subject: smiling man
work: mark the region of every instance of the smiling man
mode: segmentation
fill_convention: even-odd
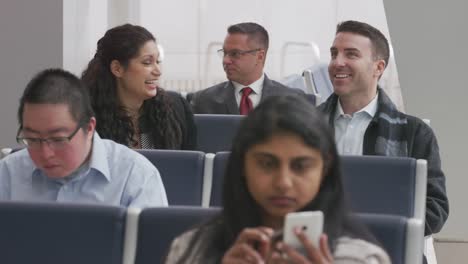
[[[260,24],[249,22],[232,25],[227,29],[228,33],[224,41],[223,48],[218,51],[221,58],[224,70],[229,81],[221,83],[195,93],[192,97],[191,102],[194,113],[199,114],[237,114],[246,115],[265,98],[272,95],[305,94],[300,90],[290,88],[268,78],[264,72],[265,63],[269,42],[268,32]]]
[[[449,208],[445,185],[445,177],[442,170],[438,144],[432,129],[419,118],[399,112],[386,94],[377,84],[388,62],[389,54],[389,45],[387,39],[379,30],[365,23],[354,21],[347,21],[338,25],[335,38],[331,49],[331,60],[329,64],[329,73],[335,92],[319,107],[329,118],[329,122],[334,128],[337,147],[340,154],[349,155],[371,155],[412,157],[418,159],[424,159],[428,162],[425,235],[429,235],[439,232],[443,226],[448,216]]]
[[[109,140],[102,140],[95,131],[96,121],[87,92],[82,82],[71,73],[58,69],[50,69],[41,72],[30,81],[21,97],[18,117],[20,125],[17,136],[17,141],[27,147],[6,157],[0,161],[0,200],[35,201],[33,202],[50,201],[81,203],[98,203],[111,205],[139,207],[154,206],[167,206],[167,199],[164,187],[158,171],[152,164],[141,155],[126,147]]]

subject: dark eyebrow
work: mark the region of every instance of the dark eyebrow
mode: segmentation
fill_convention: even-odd
[[[314,162],[318,159],[316,157],[306,156],[301,156],[293,158],[293,161],[296,162],[310,161]]]
[[[273,159],[277,159],[278,158],[274,155],[267,152],[257,151],[258,152],[254,152],[253,155],[256,157],[265,157]]]
[[[53,129],[46,131],[46,134],[53,134],[63,132],[68,132],[68,129],[66,128],[63,127],[59,128]],[[38,131],[28,127],[23,127],[22,130],[28,132],[36,134],[40,134],[41,132]]]
[[[346,48],[343,50],[350,52],[348,51],[353,51],[361,53],[360,52],[360,50],[356,48]],[[336,51],[339,50],[335,47],[332,47],[331,46],[330,51]]]
[[[359,52],[360,54],[360,50],[356,48],[345,48],[345,51],[350,51]]]

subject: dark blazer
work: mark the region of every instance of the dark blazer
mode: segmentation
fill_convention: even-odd
[[[176,118],[181,125],[183,137],[182,146],[181,144],[180,149],[185,150],[195,150],[197,145],[197,132],[194,120],[194,116],[190,107],[188,103],[179,93],[171,91],[165,91],[169,99]]]
[[[239,107],[235,98],[235,88],[231,81],[227,81],[216,85],[197,92],[192,95],[190,100],[194,114],[229,114],[240,115]],[[262,93],[260,102],[269,96],[282,95],[288,95],[292,94],[297,95],[304,95],[303,91],[298,89],[290,88],[278,82],[271,80],[265,75]]]

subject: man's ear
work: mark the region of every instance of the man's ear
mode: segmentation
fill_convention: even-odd
[[[266,56],[266,51],[263,49],[259,49],[261,50],[257,51],[257,59],[260,63],[264,65]]]
[[[123,76],[122,75],[124,71],[124,69],[120,62],[117,60],[112,60],[110,66],[110,70],[114,76],[119,78]]]
[[[375,73],[378,78],[380,78],[382,75],[386,67],[386,64],[384,60],[382,59],[376,61],[376,68]]]
[[[89,123],[88,121],[87,130],[88,134],[89,132],[88,136],[90,136],[92,138],[93,135],[96,127],[96,121],[95,117],[91,117]]]

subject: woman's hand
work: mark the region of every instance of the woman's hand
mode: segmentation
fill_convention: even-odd
[[[317,264],[326,264],[333,263],[333,257],[329,248],[328,243],[328,236],[324,234],[320,235],[319,248],[315,247],[311,242],[306,236],[304,232],[296,228],[294,231],[299,240],[301,241],[305,250],[307,256],[303,255],[293,248],[289,246],[282,242],[279,242],[275,247],[276,251],[272,253],[272,254],[268,263],[275,264],[280,264],[285,263],[289,264],[293,263],[298,264],[306,264],[310,263]]]
[[[237,263],[241,264],[248,263],[265,263],[266,258],[270,247],[270,241],[273,231],[271,228],[263,227],[259,227],[257,228],[246,228],[240,233],[235,242],[231,247],[225,254],[222,259],[222,263],[225,264]]]

